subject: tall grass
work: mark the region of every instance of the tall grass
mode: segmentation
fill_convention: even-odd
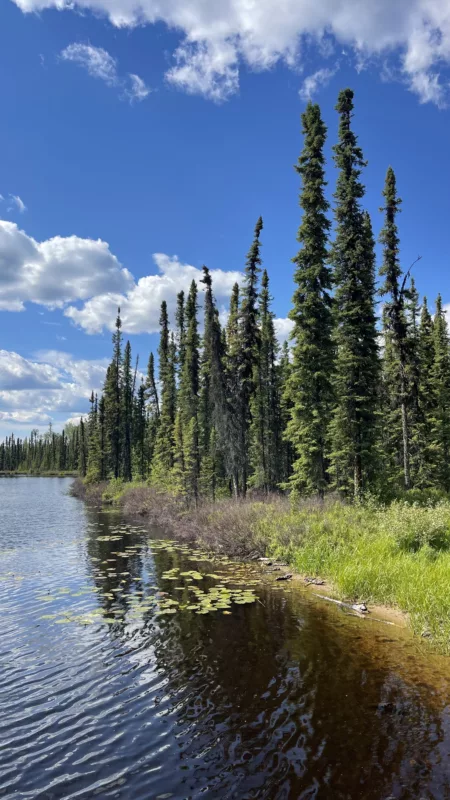
[[[267,554],[285,559],[300,572],[329,579],[340,597],[395,606],[408,613],[414,631],[420,634],[427,633],[445,649],[450,651],[450,505],[447,500],[427,507],[396,501],[387,507],[361,506],[348,506],[338,503],[324,509],[292,508],[280,515],[271,510],[259,524],[259,535],[266,544]]]

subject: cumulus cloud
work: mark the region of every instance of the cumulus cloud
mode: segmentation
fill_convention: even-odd
[[[122,266],[105,241],[85,239],[74,236],[53,238],[40,243],[28,235],[14,223],[0,220],[0,310],[21,312],[29,302],[53,309],[63,309],[66,316],[90,334],[113,329],[118,305],[121,307],[124,333],[152,333],[159,329],[160,306],[163,299],[167,301],[170,312],[174,310],[177,293],[182,289],[187,292],[192,281],[201,282],[202,270],[162,253],[153,254],[153,258],[158,274],[144,276],[136,282],[130,272]],[[219,308],[227,303],[234,283],[242,280],[242,273],[235,271],[213,270],[211,272],[214,291]],[[59,326],[59,321],[43,320],[43,324]],[[73,304],[85,301],[81,307]]]
[[[131,102],[144,100],[150,93],[150,89],[141,77],[135,74],[129,73],[126,78],[119,75],[117,60],[104,49],[87,44],[77,43],[72,43],[60,53],[61,60],[72,62],[85,69],[92,77],[102,80],[109,86],[120,90],[120,95],[123,99],[127,99]]]
[[[318,70],[305,78],[299,91],[299,94],[302,100],[307,101],[311,100],[317,93],[319,89],[327,85],[337,72],[338,68],[337,65],[334,69],[324,68]]]
[[[98,295],[90,299],[80,308],[69,306],[63,313],[89,334],[99,333],[103,329],[113,330],[115,321],[117,307],[120,306],[123,328],[127,333],[137,334],[146,332],[151,333],[158,331],[161,301],[166,300],[170,314],[175,310],[177,292],[181,290],[188,292],[192,279],[199,283],[202,277],[202,271],[194,266],[180,262],[177,256],[170,257],[165,254],[157,253],[152,256],[160,274],[146,276],[138,280],[126,294],[110,292]],[[242,281],[242,272],[213,270],[211,272],[214,293],[219,306],[227,300],[235,282]]]
[[[47,363],[33,363],[16,353],[4,350],[0,350],[0,390],[16,390],[44,388],[49,389],[60,387],[60,375],[58,369]]]
[[[51,421],[51,417],[47,414],[39,413],[31,411],[18,411],[8,412],[0,411],[0,424],[10,423],[16,427],[22,425],[38,425],[43,424],[48,425]]]
[[[76,299],[86,299],[107,289],[113,292],[127,291],[133,284],[132,276],[111,252],[107,243],[100,240],[83,239],[76,236],[64,237],[58,236],[40,243],[28,235],[14,223],[0,220],[0,310],[23,311],[25,302],[33,302],[52,308],[60,308]]]
[[[294,326],[294,322],[288,318],[276,318],[274,321],[274,325],[277,338],[281,346],[285,341],[290,339],[289,338]]]
[[[61,412],[71,415],[88,412],[88,399],[92,390],[99,393],[104,382],[107,366],[107,359],[96,360],[76,359],[68,353],[54,350],[38,352],[33,359],[27,359],[14,352],[2,350],[0,354],[0,422],[40,424],[50,422],[54,413]],[[85,412],[77,412],[84,407]]]
[[[90,10],[106,15],[117,28],[162,22],[181,33],[182,39],[175,53],[174,66],[168,71],[168,80],[189,92],[199,93],[220,101],[238,89],[240,64],[244,63],[252,69],[267,69],[282,61],[293,68],[301,65],[305,42],[317,41],[322,58],[332,43],[354,55],[360,67],[370,57],[396,56],[404,80],[423,102],[445,103],[448,90],[448,81],[440,74],[450,61],[450,7],[447,0],[352,0],[284,0],[282,7],[274,0],[260,0],[256,3],[245,0],[223,0],[219,3],[194,0],[103,0],[12,0],[24,12],[38,11],[49,8]]]

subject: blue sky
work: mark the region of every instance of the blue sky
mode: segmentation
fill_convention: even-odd
[[[236,1],[166,0],[135,0],[81,0],[76,10],[64,9],[65,0],[4,0],[0,8],[0,98],[2,111],[0,185],[0,434],[26,434],[34,426],[44,429],[51,419],[56,426],[86,410],[89,391],[100,387],[110,349],[110,331],[118,298],[124,310],[125,329],[143,366],[157,343],[156,329],[161,298],[173,303],[176,291],[187,286],[204,262],[212,269],[218,304],[225,309],[233,281],[242,270],[257,216],[264,216],[263,259],[269,272],[279,330],[284,333],[293,290],[291,258],[296,250],[299,181],[293,167],[301,148],[300,117],[308,95],[320,103],[329,132],[327,155],[337,136],[336,94],[349,85],[355,90],[355,128],[369,164],[363,175],[368,192],[364,202],[379,233],[381,193],[387,165],[393,164],[404,203],[400,223],[402,262],[406,268],[419,253],[423,259],[414,271],[419,290],[433,300],[439,290],[449,304],[450,197],[449,116],[450,13],[445,0],[399,0],[394,12],[388,0],[317,0],[313,7],[304,0],[286,0],[281,17],[275,0]],[[330,158],[328,173],[330,199],[336,174]]]

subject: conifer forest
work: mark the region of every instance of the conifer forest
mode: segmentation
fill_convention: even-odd
[[[403,264],[397,222],[402,202],[392,166],[380,180],[382,258],[377,264],[371,219],[364,207],[364,153],[353,126],[354,96],[349,88],[338,96],[339,134],[332,153],[338,175],[331,204],[326,200],[327,168],[324,153],[327,131],[318,105],[310,102],[302,116],[303,145],[296,168],[300,182],[298,251],[293,260],[294,291],[289,316],[293,324],[291,339],[280,347],[275,332],[269,276],[263,260],[264,219],[257,219],[246,260],[243,282],[233,288],[226,323],[221,325],[210,272],[205,265],[200,286],[193,281],[187,293],[179,291],[174,319],[169,319],[167,303],[161,302],[159,352],[150,354],[145,379],[139,378],[138,361],[123,337],[119,310],[112,345],[112,355],[101,396],[91,394],[89,415],[61,433],[33,434],[24,440],[11,436],[0,445],[0,471],[77,471],[89,484],[113,478],[143,481],[184,498],[187,505],[228,496],[244,497],[248,492],[287,492],[297,496],[323,496],[331,491],[356,500],[368,494],[391,499],[410,489],[450,490],[450,351],[447,321],[441,298],[420,297],[414,281],[415,264]]]

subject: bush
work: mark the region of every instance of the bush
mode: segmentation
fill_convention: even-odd
[[[396,501],[378,513],[378,518],[380,531],[385,533],[392,537],[399,549],[411,552],[416,552],[424,546],[435,550],[447,550],[450,546],[450,507],[448,503],[441,502],[433,506],[424,507],[419,505]]]
[[[105,488],[102,493],[102,499],[104,503],[113,503],[118,502],[123,491],[124,487],[124,482],[122,478],[112,478],[107,484]]]

